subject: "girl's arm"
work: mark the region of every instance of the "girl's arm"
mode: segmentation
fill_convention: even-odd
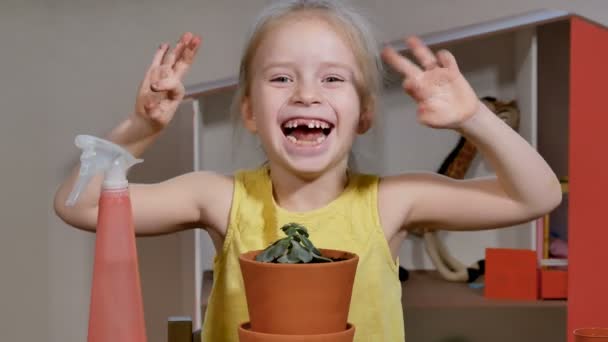
[[[400,227],[457,230],[470,230],[502,227],[528,221],[549,212],[561,202],[561,188],[557,177],[541,156],[518,134],[482,104],[468,83],[461,74],[454,58],[448,51],[442,51],[436,56],[416,38],[407,41],[424,70],[389,48],[384,53],[385,60],[405,75],[404,88],[418,104],[418,115],[421,122],[429,127],[454,129],[474,143],[482,155],[491,165],[496,173],[496,177],[459,180],[436,174],[408,174],[385,178],[381,184],[380,193],[381,207],[392,208],[384,211],[385,220],[397,223]]]
[[[227,208],[230,204],[232,179],[210,173],[199,172],[183,175],[158,184],[130,184],[130,192],[136,231],[138,235],[162,234],[200,225],[218,226],[221,230],[223,217],[227,215]],[[160,45],[140,86],[136,100],[134,112],[105,137],[122,146],[137,158],[155,141],[172,119],[185,93],[182,79],[192,63],[200,44],[200,38],[186,32],[172,51],[167,44]],[[99,175],[93,178],[73,207],[66,206],[65,202],[77,178],[80,165],[76,166],[57,190],[54,201],[55,212],[65,222],[77,228],[91,231],[95,230],[101,186],[103,176]]]

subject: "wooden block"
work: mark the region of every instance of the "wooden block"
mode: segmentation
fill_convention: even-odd
[[[566,270],[548,269],[541,270],[540,281],[541,288],[540,293],[540,297],[543,299],[567,299],[567,282],[568,274]]]
[[[526,300],[537,300],[539,286],[536,253],[532,250],[495,248],[486,248],[486,261],[485,284],[484,294],[486,298],[497,299]]]
[[[193,342],[192,329],[192,321],[190,317],[169,317],[168,322],[168,331],[167,342]]]

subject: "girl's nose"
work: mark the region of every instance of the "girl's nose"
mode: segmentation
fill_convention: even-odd
[[[291,99],[293,104],[300,105],[308,106],[321,103],[321,97],[316,86],[315,86],[309,82],[299,82],[295,88]]]

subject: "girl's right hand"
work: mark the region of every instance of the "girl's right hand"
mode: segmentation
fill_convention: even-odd
[[[169,44],[164,43],[158,49],[149,68],[146,73],[138,91],[134,116],[139,121],[144,121],[154,131],[160,131],[171,121],[185,93],[185,89],[182,80],[192,63],[199,47],[201,42],[201,38],[187,31],[181,37],[174,49],[170,50]]]

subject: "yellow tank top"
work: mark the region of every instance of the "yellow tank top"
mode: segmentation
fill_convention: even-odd
[[[214,281],[203,325],[202,341],[207,342],[238,342],[238,325],[249,320],[238,258],[240,254],[252,250],[261,250],[285,234],[279,228],[290,222],[297,222],[307,227],[312,241],[318,248],[339,249],[356,253],[360,258],[354,284],[348,321],[356,326],[355,342],[401,342],[405,341],[403,314],[401,302],[402,287],[398,277],[398,263],[393,260],[387,243],[380,225],[377,207],[377,196],[378,178],[370,175],[351,174],[347,186],[341,195],[323,208],[307,212],[289,212],[276,205],[272,193],[272,187],[267,166],[256,169],[238,172],[235,176],[235,186],[228,228],[222,250],[217,253],[214,262]]]

